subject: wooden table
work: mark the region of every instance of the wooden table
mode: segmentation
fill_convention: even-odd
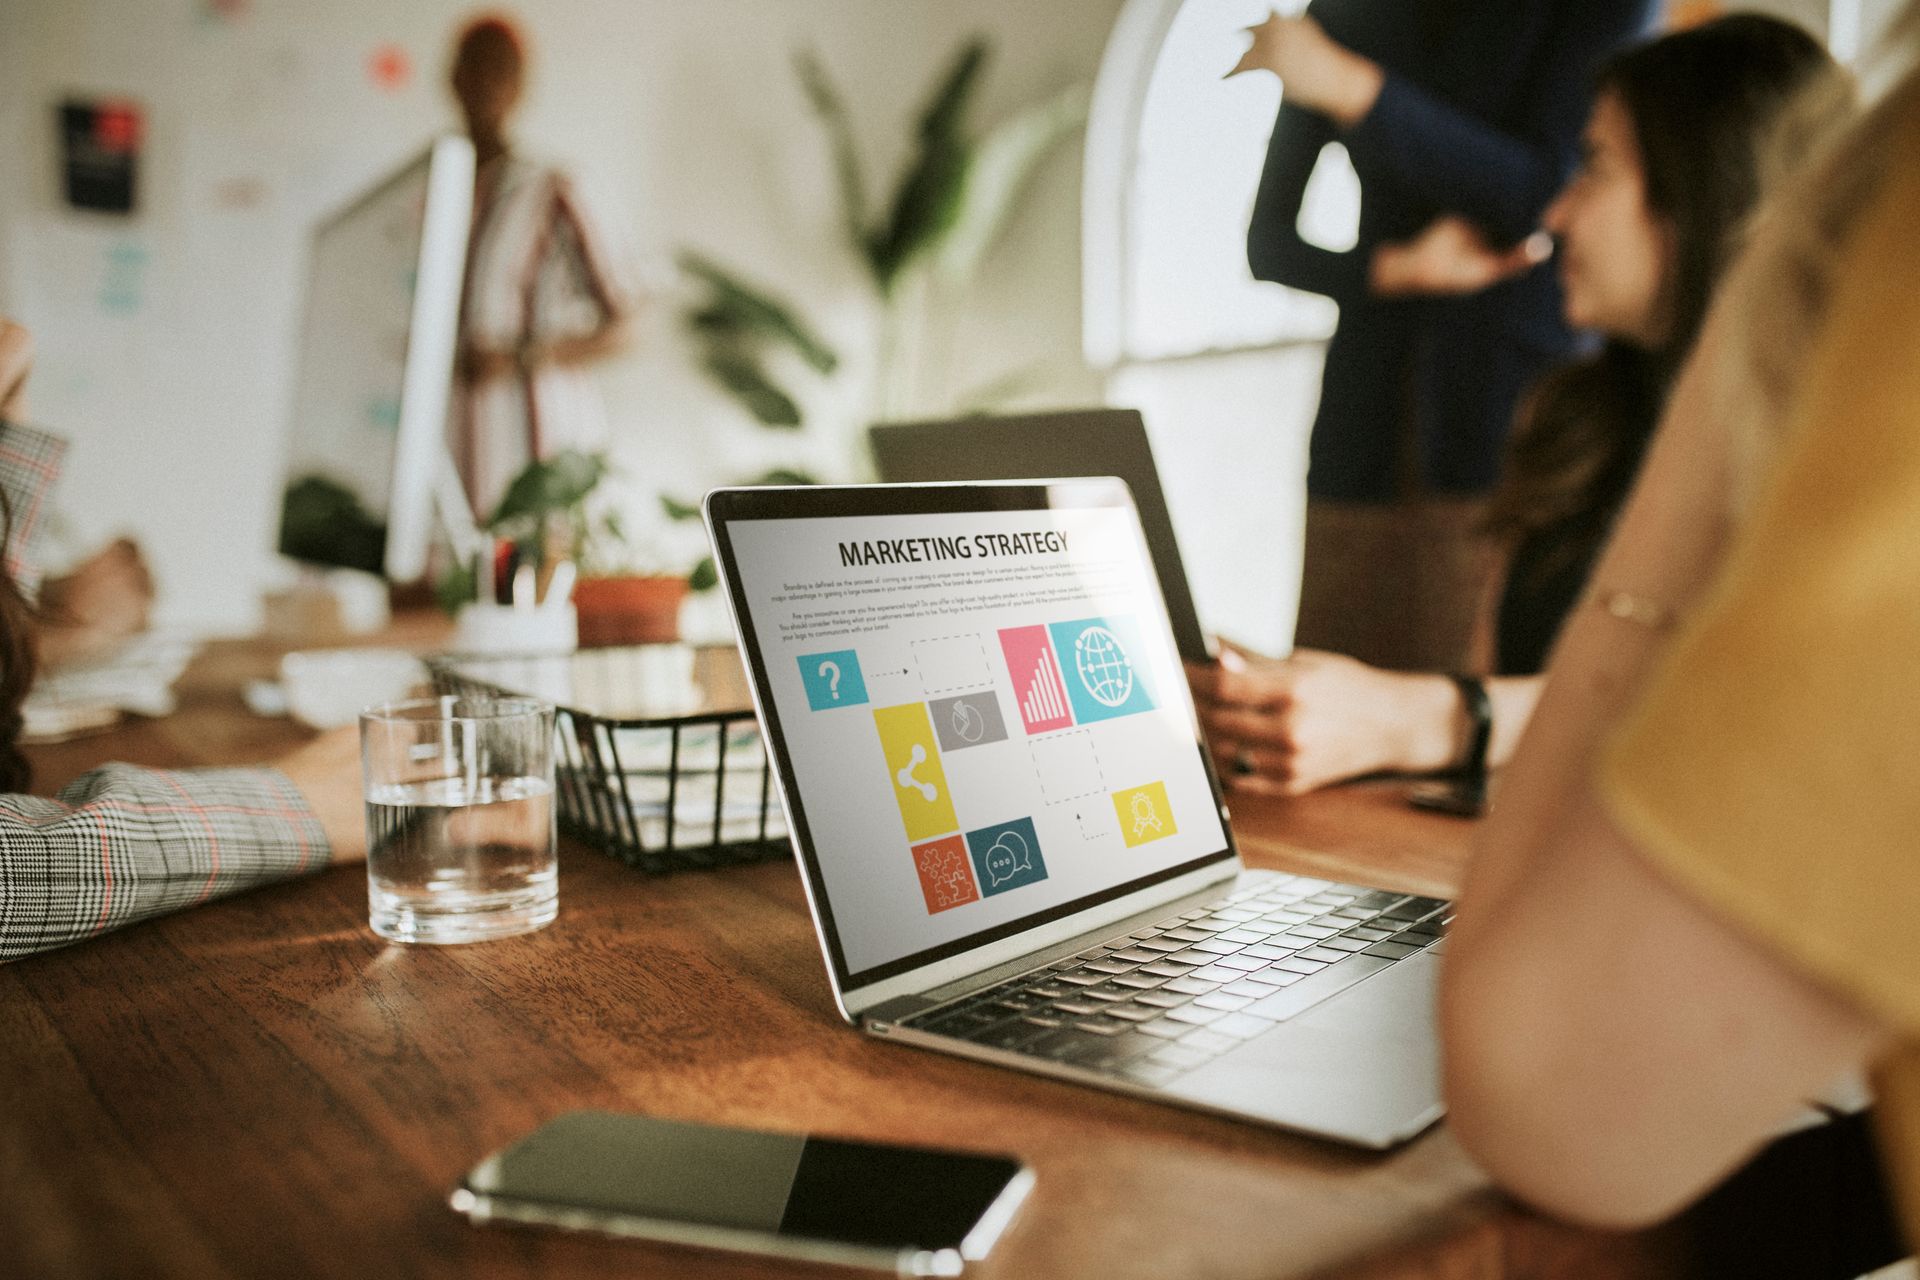
[[[1493,1193],[1441,1128],[1384,1157],[875,1041],[838,1019],[791,862],[653,879],[580,847],[563,849],[559,922],[528,937],[458,948],[388,946],[369,932],[364,871],[339,867],[0,968],[0,1274],[19,1276],[821,1276],[829,1271],[553,1233],[473,1228],[446,1207],[448,1189],[479,1158],[567,1109],[615,1107],[675,1118],[1017,1152],[1037,1169],[1038,1188],[980,1276],[1010,1278],[1626,1275],[1659,1270],[1659,1237],[1612,1237],[1560,1228],[1514,1208]],[[1234,824],[1250,862],[1444,896],[1458,883],[1469,826],[1404,808],[1396,787],[1353,786],[1297,802],[1236,802]],[[299,737],[289,725],[248,716],[235,692],[244,679],[273,669],[270,650],[217,644],[188,673],[180,714],[34,754],[44,788],[110,757],[159,764],[227,763],[269,757]]]

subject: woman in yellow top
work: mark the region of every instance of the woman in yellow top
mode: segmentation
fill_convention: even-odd
[[[1920,604],[1920,112],[1920,73],[1911,74],[1799,176],[1761,222],[1680,383],[1640,484],[1550,665],[1547,692],[1519,750],[1463,892],[1443,980],[1442,1015],[1451,1121],[1462,1142],[1511,1191],[1543,1208],[1585,1222],[1630,1226],[1668,1216],[1741,1162],[1798,1106],[1850,1071],[1868,1070],[1879,1094],[1879,1127],[1911,1240],[1920,1239]],[[1920,31],[1920,5],[1910,5],[1900,30]],[[1746,483],[1769,456],[1764,486]]]

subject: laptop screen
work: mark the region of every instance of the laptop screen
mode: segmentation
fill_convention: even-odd
[[[1137,409],[1099,409],[875,425],[868,433],[880,479],[891,482],[1018,480],[1027,477],[1115,476],[1126,482],[1132,494],[1169,613],[1177,648],[1183,657],[1200,662],[1211,660],[1206,634],[1198,616],[1144,421]]]
[[[1180,874],[1231,852],[1198,739],[1189,696],[1136,513],[1117,481],[1095,480],[1009,486],[916,486],[717,493],[714,529],[828,942],[844,983],[860,986]]]

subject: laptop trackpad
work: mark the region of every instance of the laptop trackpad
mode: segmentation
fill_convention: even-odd
[[[1282,1125],[1374,1146],[1386,1146],[1416,1134],[1441,1116],[1438,1046],[1435,1018],[1438,957],[1424,953],[1399,962],[1171,1083],[1166,1092],[1204,1104],[1244,1111]]]

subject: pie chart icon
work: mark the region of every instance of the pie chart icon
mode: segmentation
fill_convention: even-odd
[[[986,722],[980,711],[969,702],[959,701],[954,704],[951,710],[951,723],[955,733],[969,743],[979,743],[986,732]]]

